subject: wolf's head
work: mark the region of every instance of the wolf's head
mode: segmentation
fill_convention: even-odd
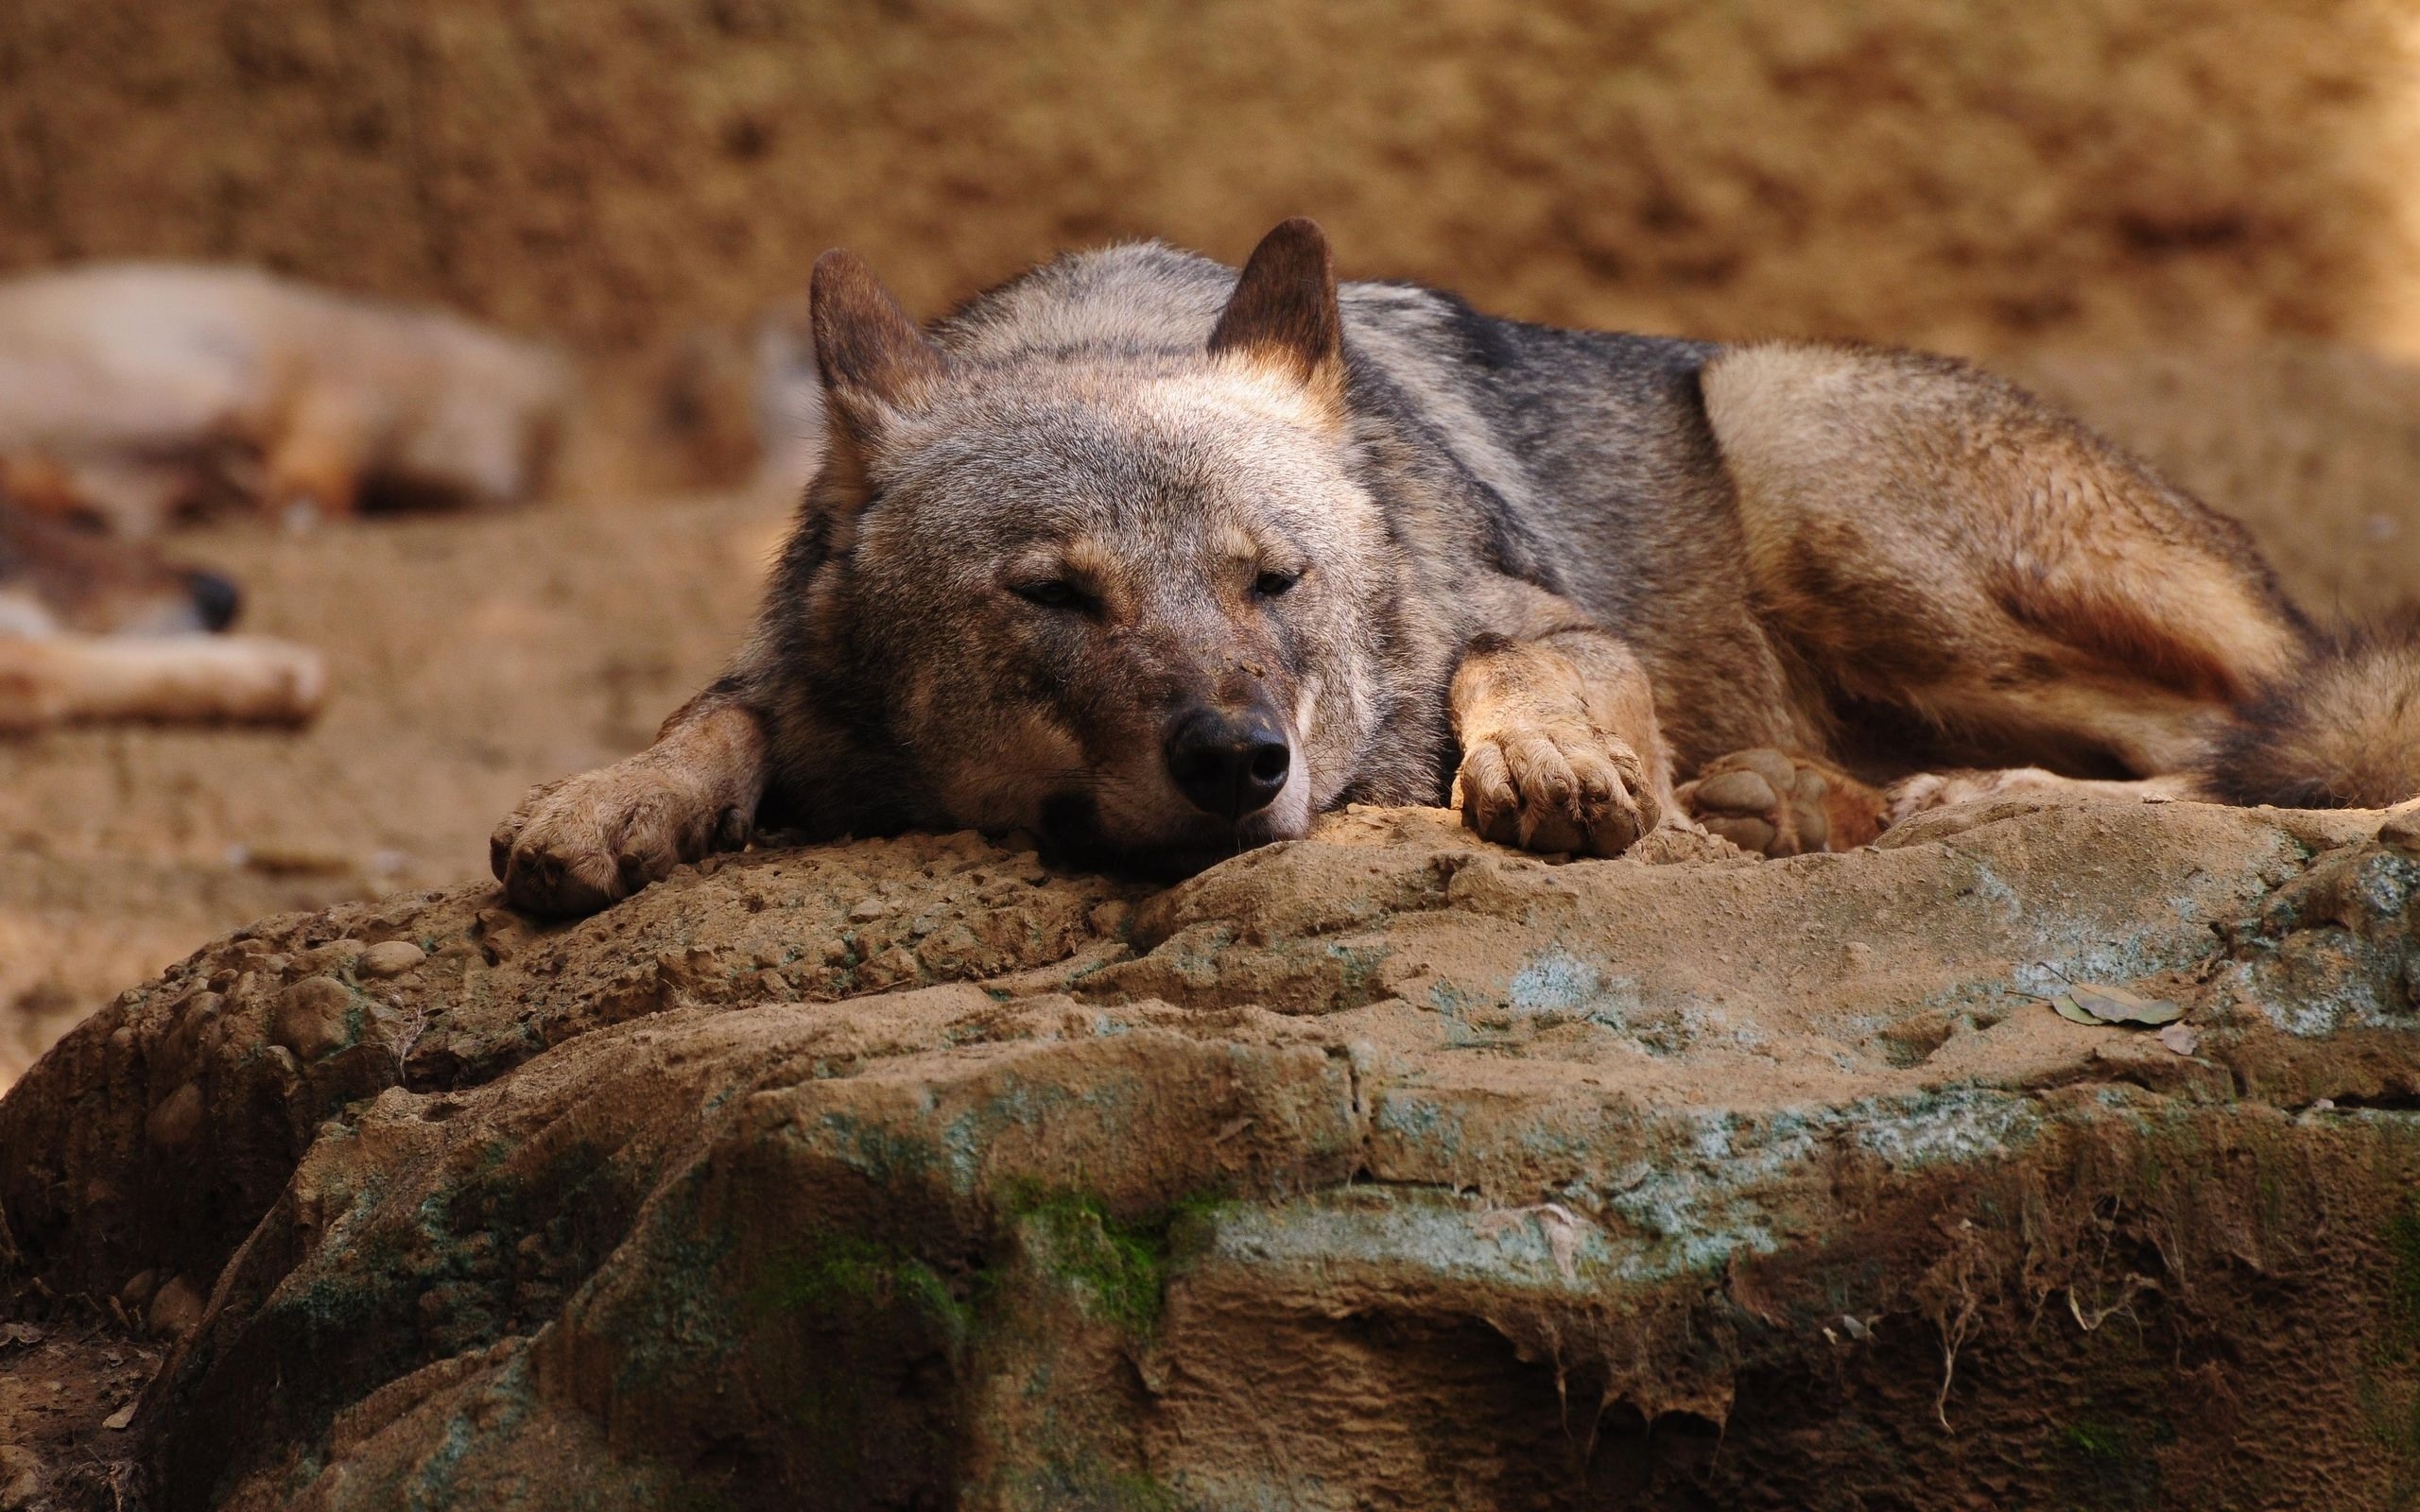
[[[1328,249],[1316,225],[1296,219],[1262,241],[1217,317],[1179,344],[1107,324],[1065,344],[965,342],[948,351],[918,330],[854,255],[827,252],[814,270],[811,322],[832,438],[803,526],[821,558],[802,585],[804,621],[842,660],[887,747],[902,751],[917,803],[957,824],[1029,829],[1067,850],[1183,867],[1301,833],[1345,784],[1381,713],[1372,695],[1381,612],[1399,567],[1374,501],[1356,475],[1337,293]]]
[[[57,519],[18,502],[0,488],[0,635],[41,636],[62,631],[88,634],[172,634],[224,630],[236,619],[242,599],[234,584],[219,575],[165,561],[146,546]]]

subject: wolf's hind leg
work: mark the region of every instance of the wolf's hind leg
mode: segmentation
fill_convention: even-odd
[[[1747,851],[1776,857],[1819,851],[1851,850],[1875,840],[1891,817],[1886,796],[1832,765],[1812,756],[1766,748],[1737,752],[1707,764],[1692,780],[1674,790],[1677,801],[1694,820]]]
[[[2239,526],[2213,514],[2108,442],[1990,376],[1945,359],[1832,347],[1777,344],[1733,348],[1707,366],[1700,386],[1737,496],[1750,582],[1761,614],[1840,706],[1893,711],[1892,730],[1913,724],[1936,748],[1910,754],[1910,765],[1945,760],[1984,766],[2046,765],[2150,777],[2196,769],[2233,722],[2233,707],[2303,661],[2307,631]]]
[[[491,865],[510,903],[534,913],[565,917],[594,912],[713,850],[738,849],[750,835],[766,780],[766,738],[756,714],[734,702],[701,698],[671,717],[651,747],[613,765],[534,788],[491,836]]]

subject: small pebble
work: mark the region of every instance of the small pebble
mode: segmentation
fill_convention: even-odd
[[[407,940],[389,940],[370,947],[360,954],[355,964],[359,975],[375,978],[393,977],[415,969],[425,960],[425,953],[421,947]]]
[[[2382,826],[2377,837],[2379,844],[2407,855],[2420,857],[2420,806],[2392,816]]]
[[[306,969],[315,972],[337,971],[358,960],[366,951],[363,943],[355,939],[340,938],[321,945],[307,953],[303,960]]]
[[[147,1139],[151,1146],[162,1151],[177,1150],[187,1144],[199,1128],[204,1111],[204,1096],[198,1083],[188,1081],[180,1086],[150,1112],[146,1125]]]
[[[352,994],[342,984],[324,976],[315,976],[294,984],[280,994],[270,1019],[270,1040],[288,1049],[303,1061],[316,1060],[343,1046],[348,1040],[345,1019],[352,1003]]]

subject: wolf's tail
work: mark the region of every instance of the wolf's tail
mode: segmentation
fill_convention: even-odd
[[[2299,668],[2240,705],[2235,727],[2216,744],[2201,776],[2207,792],[2223,802],[2297,807],[2386,807],[2420,796],[2420,610],[2386,623],[2320,635]]]

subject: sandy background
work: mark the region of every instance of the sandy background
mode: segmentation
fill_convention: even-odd
[[[1063,246],[1153,233],[1235,258],[1280,216],[1309,213],[1331,227],[1348,270],[1463,284],[1517,316],[1715,334],[1820,332],[1969,349],[2078,335],[2104,343],[2285,332],[2420,344],[2420,231],[2407,192],[2420,150],[2414,13],[2387,0],[1724,0],[1126,3],[1122,0],[16,0],[0,10],[0,269],[104,254],[244,258],[358,288],[439,299],[599,352],[627,352],[748,315],[838,241],[872,255],[912,303],[928,310]]]
[[[338,688],[326,721],[305,735],[80,731],[0,746],[0,1081],[89,1007],[248,918],[479,872],[487,829],[529,782],[630,750],[714,667],[744,625],[780,505],[666,489],[735,483],[747,467],[736,334],[835,242],[868,252],[913,308],[928,313],[1057,248],[1150,232],[1233,258],[1282,215],[1322,217],[1350,275],[1423,277],[1508,315],[1720,335],[1814,332],[1979,353],[2065,399],[2256,526],[2308,603],[2369,612],[2420,595],[2420,21],[2396,5],[2200,0],[1530,5],[1487,0],[1416,8],[1224,0],[1192,6],[990,0],[787,7],[766,0],[13,0],[0,7],[0,271],[121,254],[251,260],[349,288],[446,302],[563,342],[592,369],[596,456],[573,498],[511,518],[375,522],[293,539],[225,525],[176,543],[251,586],[255,627],[325,646]],[[706,413],[666,418],[666,376],[703,372]]]

